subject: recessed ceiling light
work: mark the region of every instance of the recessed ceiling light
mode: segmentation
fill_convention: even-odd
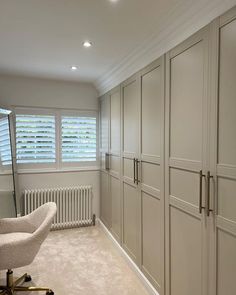
[[[71,71],[75,71],[79,68],[77,66],[71,66]]]
[[[92,43],[89,41],[84,41],[83,44],[84,47],[88,48],[92,46]]]

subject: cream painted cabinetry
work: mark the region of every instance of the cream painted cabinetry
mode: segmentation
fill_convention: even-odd
[[[101,219],[147,278],[161,295],[236,295],[236,131],[236,7],[205,27],[145,68],[134,75],[103,97],[101,103]]]
[[[112,203],[111,210],[111,231],[113,235],[117,240],[119,242],[121,242],[121,184],[120,180],[121,174],[121,117],[121,102],[120,87],[116,87],[116,88],[112,90],[109,94],[110,98],[110,138],[109,161],[109,180],[111,203]]]
[[[214,210],[210,215],[210,226],[209,235],[211,239],[209,247],[209,263],[210,267],[209,274],[209,295],[231,295],[236,294],[236,133],[235,129],[236,125],[236,7],[222,16],[213,23],[212,50],[212,75],[213,85],[211,107],[211,132],[210,151],[211,155],[210,170],[213,176],[211,180],[210,195],[210,208]],[[218,64],[214,61],[218,60]]]
[[[141,245],[140,241],[141,237],[141,225],[140,221],[141,217],[141,202],[137,178],[138,178],[138,164],[135,160],[139,158],[140,125],[139,127],[140,104],[140,83],[139,76],[138,74],[125,81],[122,85],[122,121],[123,125],[122,150],[122,177],[123,205],[123,236],[122,243],[125,250],[136,263],[140,266],[141,254]]]
[[[104,95],[100,101],[100,161],[101,165],[100,182],[100,217],[104,224],[109,228],[111,227],[111,197],[109,193],[109,182],[108,161],[110,136],[110,98],[108,95]]]
[[[123,156],[122,165],[123,177],[122,181],[123,185],[123,247],[136,263],[160,294],[164,294],[164,57],[162,57],[126,81],[122,84],[123,112]]]
[[[168,53],[166,61],[166,138],[165,146],[166,156],[166,168],[165,180],[166,224],[165,228],[166,234],[166,295],[203,295],[207,294],[207,230],[205,209],[206,205],[205,187],[206,181],[207,165],[208,150],[207,146],[208,116],[207,112],[208,106],[208,81],[209,27],[206,27]]]
[[[104,224],[109,228],[116,239],[120,242],[121,238],[121,200],[120,177],[120,150],[121,142],[120,138],[121,126],[120,127],[121,110],[120,87],[117,87],[111,91],[100,99],[100,147],[101,169],[101,179],[100,186],[101,184],[100,217]]]
[[[166,295],[186,295],[190,294],[215,295],[232,295],[236,293],[236,188],[236,77],[236,9],[234,8],[219,18],[168,53],[166,61],[166,134],[165,149],[166,153],[165,166],[165,198],[166,268]]]
[[[164,294],[164,57],[162,57],[123,83],[120,88],[116,88],[104,96],[101,100],[101,153],[102,157],[101,166],[101,220],[108,227],[115,238],[120,241],[124,249],[152,283],[160,294]]]
[[[140,164],[139,193],[141,197],[141,268],[144,273],[156,288],[160,294],[164,294],[164,58],[163,56],[149,66],[142,70],[140,74],[141,92],[140,137]]]

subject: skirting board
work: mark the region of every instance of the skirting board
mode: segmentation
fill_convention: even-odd
[[[150,295],[159,295],[159,294],[137,266],[128,255],[120,245],[115,239],[110,232],[103,223],[100,219],[97,219],[97,224],[101,226],[102,229],[108,237],[113,243],[128,263],[130,267],[135,273],[141,282],[144,286],[147,291]]]

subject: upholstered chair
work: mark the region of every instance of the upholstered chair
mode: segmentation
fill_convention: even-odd
[[[8,218],[0,219],[0,270],[7,270],[6,281],[6,286],[0,286],[0,294],[7,294],[11,295],[15,292],[24,291],[45,291],[47,295],[54,295],[53,291],[49,288],[31,287],[19,285],[24,281],[26,282],[31,280],[31,278],[27,273],[13,282],[13,269],[29,265],[33,261],[39,250],[41,245],[49,233],[53,219],[56,213],[56,203],[50,202],[43,205],[28,215],[17,218]]]

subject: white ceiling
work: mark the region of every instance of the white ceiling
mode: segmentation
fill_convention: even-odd
[[[93,82],[101,92],[108,90],[176,44],[223,12],[236,4],[236,0],[118,0],[114,2],[107,0],[0,0],[0,72],[10,73],[57,79]],[[93,47],[88,49],[83,48],[82,42],[87,39],[93,41]],[[80,69],[74,73],[70,71],[70,65],[77,65]]]

